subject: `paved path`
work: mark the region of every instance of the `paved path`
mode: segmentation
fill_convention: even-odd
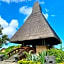
[[[16,62],[12,62],[0,61],[0,64],[19,64]]]
[[[0,61],[0,64],[19,64],[17,62],[14,62],[14,55],[10,57],[8,60]],[[16,54],[15,54],[16,55]]]

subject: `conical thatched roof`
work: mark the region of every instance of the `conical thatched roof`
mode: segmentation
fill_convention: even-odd
[[[53,38],[53,40],[55,40],[53,43],[56,41],[56,43],[60,43],[60,40],[56,34],[50,26],[44,16],[41,12],[41,10],[40,6],[38,2],[36,2],[33,7],[32,13],[31,14],[28,19],[27,19],[23,25],[14,35],[11,39],[10,41],[13,42],[28,41],[29,40],[42,39]]]

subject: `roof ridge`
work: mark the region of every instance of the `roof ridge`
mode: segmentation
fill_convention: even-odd
[[[41,7],[38,1],[36,2],[35,2],[33,6],[32,13],[36,13],[41,12]]]

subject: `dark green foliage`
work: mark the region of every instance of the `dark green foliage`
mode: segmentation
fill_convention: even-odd
[[[56,63],[59,63],[64,62],[64,51],[63,51],[60,49],[51,48],[51,49],[47,51],[47,54],[51,56],[55,56],[56,58]]]
[[[0,35],[2,35],[2,31],[3,27],[2,28],[0,24]]]
[[[1,35],[0,40],[0,48],[4,45],[2,44],[7,44],[7,41],[9,41],[8,35],[2,33],[3,27],[2,28],[0,24],[0,37]]]
[[[8,44],[5,42],[9,41],[8,35],[2,35],[2,43]]]
[[[2,43],[2,38],[0,38],[0,48],[1,48],[3,44]]]

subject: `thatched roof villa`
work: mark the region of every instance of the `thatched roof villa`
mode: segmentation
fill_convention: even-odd
[[[35,47],[37,52],[37,53],[43,49],[46,49],[52,47],[52,46],[60,43],[61,42],[60,39],[52,28],[49,24],[44,16],[41,11],[41,8],[38,2],[36,2],[33,7],[32,12],[31,14],[25,22],[21,28],[20,26],[20,29],[14,34],[10,40],[10,42],[16,43],[20,43],[24,46],[28,45],[32,45],[32,47]]]

